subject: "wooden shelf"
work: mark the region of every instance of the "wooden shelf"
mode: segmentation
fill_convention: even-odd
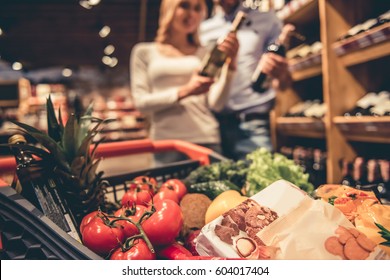
[[[289,6],[279,12],[279,16],[287,15],[283,18],[285,23],[291,23],[304,30],[312,31],[305,34],[311,41],[318,40],[316,30],[319,20],[320,40],[323,46],[321,54],[311,55],[304,58],[288,59],[289,66],[294,84],[289,88],[278,92],[274,110],[271,120],[272,142],[276,152],[282,147],[302,144],[312,147],[324,143],[326,147],[327,159],[327,183],[340,183],[344,175],[339,165],[340,159],[352,160],[363,153],[368,157],[387,154],[390,143],[390,117],[342,117],[343,112],[350,110],[355,106],[357,101],[368,92],[385,90],[388,83],[388,75],[386,71],[390,57],[390,22],[335,43],[337,38],[346,33],[352,26],[376,15],[381,14],[387,10],[379,1],[353,0],[319,0],[309,2],[292,14],[288,14]],[[282,117],[293,105],[306,100],[311,97],[311,92],[318,92],[320,87],[322,91],[321,97],[327,108],[327,113],[323,120],[304,118]],[[350,67],[358,64],[360,67]],[[322,79],[312,78],[321,77]]]
[[[322,64],[318,64],[310,67],[299,70],[296,70],[291,72],[293,81],[299,81],[307,79],[313,77],[318,76],[322,74]]]
[[[322,120],[315,119],[302,117],[277,117],[276,120],[276,130],[281,134],[289,136],[305,137],[310,138],[321,138],[319,139],[325,138],[325,126]]]
[[[314,20],[318,20],[319,16],[318,0],[312,0],[302,6],[296,11],[286,17],[281,19],[286,23],[291,23],[295,25],[302,25],[313,22]]]
[[[351,66],[367,62],[384,57],[390,55],[390,41],[385,42],[373,45],[364,49],[363,49],[349,53],[341,57],[340,60],[344,66]]]
[[[373,117],[369,116],[359,117],[349,117],[337,116],[333,118],[333,122],[340,130],[349,141],[369,142],[390,144],[390,116],[380,117]]]
[[[341,63],[345,66],[351,66],[367,62],[384,57],[390,55],[390,36],[386,34],[388,34],[390,30],[390,23],[386,23],[373,29],[342,41],[333,43],[332,47],[338,56],[339,54]],[[375,34],[381,34],[380,36],[376,36]]]

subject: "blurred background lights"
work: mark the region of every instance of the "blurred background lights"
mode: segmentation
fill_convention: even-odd
[[[73,72],[70,68],[65,68],[62,70],[62,74],[64,77],[68,77],[72,76]]]
[[[87,9],[91,9],[92,7],[89,3],[89,1],[85,0],[80,0],[79,3],[83,8]]]
[[[109,55],[110,55],[115,51],[115,47],[114,46],[110,44],[111,45],[107,45],[104,50],[104,54]]]
[[[104,64],[109,65],[112,63],[112,58],[108,56],[103,56],[102,61]]]
[[[22,70],[23,67],[21,63],[19,62],[14,62],[12,65],[12,69],[16,71]]]
[[[112,67],[112,68],[116,66],[118,63],[118,59],[116,57],[112,57],[111,62],[108,66]]]
[[[107,37],[110,33],[111,32],[111,28],[109,26],[105,25],[106,26],[103,26],[99,32],[99,36],[103,38]]]
[[[2,29],[0,27],[0,36],[2,36],[4,34]]]
[[[100,0],[80,0],[79,3],[82,7],[86,9],[90,9],[94,6],[96,6],[102,1]]]
[[[94,6],[98,5],[101,1],[99,0],[88,0],[87,3],[88,1],[89,5]]]

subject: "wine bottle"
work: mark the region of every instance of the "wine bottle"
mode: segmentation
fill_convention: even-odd
[[[357,101],[356,106],[353,110],[344,113],[344,116],[361,116],[370,115],[370,111],[369,111],[377,102],[377,94],[374,92],[370,92],[365,95],[360,99]]]
[[[384,159],[380,159],[379,161],[378,159],[381,177],[381,181],[378,185],[378,190],[380,193],[383,201],[384,200],[390,203],[390,161]]]
[[[384,24],[390,21],[390,10],[388,10],[388,11],[382,14],[377,17],[377,23],[373,26],[370,28],[374,28],[376,27]]]
[[[364,31],[363,26],[362,24],[357,24],[348,30],[346,34],[345,34],[339,38],[338,37],[338,41],[347,39],[356,35]]]
[[[16,174],[21,186],[21,195],[29,201],[54,223],[78,241],[81,242],[76,226],[77,224],[71,211],[70,210],[66,201],[61,194],[60,183],[59,181],[42,162],[41,160],[37,160],[28,152],[24,148],[27,142],[24,136],[20,134],[15,134],[9,138],[8,142],[10,146],[10,149],[14,156],[16,161]]]
[[[367,185],[367,166],[365,161],[363,157],[356,157],[353,163],[353,178],[355,181],[357,189],[358,188],[363,187],[361,186]]]
[[[291,34],[295,28],[292,24],[286,24],[283,28],[281,33],[276,41],[276,42],[270,44],[267,48],[266,53],[273,53],[277,54],[281,56],[286,56],[286,49],[284,44],[286,43]],[[251,79],[252,85],[252,89],[257,92],[262,93],[266,91],[270,86],[270,81],[271,80],[267,79],[267,75],[262,71],[262,67],[261,63],[258,63],[257,67],[254,72]]]
[[[288,117],[305,117],[304,112],[308,109],[313,105],[313,101],[311,100],[305,100],[307,101],[297,103],[291,107],[285,116]]]
[[[353,163],[344,158],[340,160],[340,164],[342,172],[342,180],[341,184],[343,185],[355,187],[356,183],[353,177]]]
[[[202,62],[201,70],[199,71],[199,75],[209,77],[215,77],[226,61],[227,59],[227,54],[219,49],[219,44],[223,43],[224,37],[219,39],[217,43],[213,48],[204,58]],[[230,30],[231,33],[236,33],[245,19],[246,19],[246,13],[240,10],[235,17],[232,23]]]
[[[386,91],[382,91],[378,93],[378,96],[376,104],[369,109],[370,115],[377,116],[386,116],[390,114],[390,92]]]

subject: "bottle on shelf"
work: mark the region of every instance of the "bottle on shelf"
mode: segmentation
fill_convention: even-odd
[[[378,93],[378,96],[376,104],[369,109],[369,111],[370,115],[377,116],[389,116],[390,114],[390,92],[386,91],[382,91]]]
[[[199,75],[209,77],[213,77],[217,74],[224,64],[228,58],[226,53],[225,53],[219,49],[219,44],[223,43],[224,37],[218,40],[218,41],[212,49],[204,58],[202,62],[201,70],[199,71]],[[246,19],[246,13],[240,10],[235,17],[232,23],[230,30],[231,33],[236,33],[245,19]]]
[[[36,207],[46,216],[58,226],[70,235],[76,240],[80,241],[80,237],[77,230],[77,224],[71,211],[68,206],[67,202],[63,197],[61,193],[61,183],[40,160],[36,160],[32,155],[24,150],[23,147],[27,142],[24,136],[20,134],[15,134],[9,138],[8,142],[10,146],[10,149],[16,160],[16,172],[17,178],[20,183],[20,194],[29,201]]]
[[[277,54],[281,56],[286,56],[286,48],[285,44],[287,44],[291,35],[299,33],[293,33],[295,28],[292,24],[286,24],[283,28],[281,33],[275,42],[270,44],[267,48],[266,53],[273,53]],[[253,74],[251,79],[252,85],[252,89],[257,92],[262,93],[266,91],[270,86],[270,81],[267,77],[266,73],[262,72],[262,67],[261,63],[259,63]]]
[[[379,159],[378,162],[380,173],[381,181],[378,185],[378,190],[381,196],[382,200],[384,200],[389,203],[390,203],[390,161],[388,160],[383,159]]]
[[[349,29],[346,34],[345,34],[338,39],[339,40],[344,40],[354,36],[364,31],[363,26],[361,23],[359,23]]]
[[[377,17],[377,23],[373,26],[371,27],[373,28],[384,24],[390,22],[390,10],[388,10],[388,11],[382,14]]]
[[[363,116],[370,115],[370,110],[373,106],[377,104],[377,100],[378,96],[375,92],[369,92],[356,102],[356,107],[350,111],[344,113],[344,116]]]
[[[321,151],[320,149],[316,148],[313,152],[313,163],[312,167],[313,179],[313,183],[315,187],[317,187],[321,185],[326,183],[327,171],[326,165],[326,161],[327,157],[326,152]]]
[[[353,163],[353,178],[355,182],[356,188],[360,188],[363,186],[368,184],[367,175],[367,166],[365,161],[363,157],[356,157]]]
[[[353,177],[353,164],[349,161],[346,159],[344,158],[340,160],[340,162],[342,173],[342,180],[341,184],[343,185],[350,186],[355,186],[356,184],[356,183]]]
[[[305,109],[304,109],[302,113],[304,117],[306,117],[320,119],[325,116],[326,111],[326,107],[325,103],[324,103],[319,100],[314,100],[311,105]]]

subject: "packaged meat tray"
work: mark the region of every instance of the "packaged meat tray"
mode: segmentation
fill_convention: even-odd
[[[335,207],[321,200],[315,200],[292,184],[283,180],[278,180],[263,190],[222,215],[205,226],[197,239],[197,250],[200,255],[225,257],[230,258],[263,259],[282,259],[286,260],[297,259],[322,259],[327,260],[358,259],[389,259],[389,256],[363,233],[359,232],[347,218]]]

